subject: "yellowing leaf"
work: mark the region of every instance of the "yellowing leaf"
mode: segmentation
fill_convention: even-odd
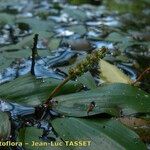
[[[101,60],[99,64],[100,66],[100,72],[101,72],[100,76],[104,78],[104,80],[105,80],[110,83],[122,83],[131,84],[131,79],[126,75],[119,69],[114,65],[111,64],[104,60]]]

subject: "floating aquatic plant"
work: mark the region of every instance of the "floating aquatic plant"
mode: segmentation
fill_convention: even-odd
[[[68,72],[69,75],[68,76],[64,81],[63,79],[63,82],[54,89],[46,101],[46,104],[49,103],[49,102],[53,97],[61,88],[64,84],[68,82],[69,80],[74,79],[80,76],[86,72],[92,69],[93,65],[97,64],[101,58],[102,59],[105,55],[107,50],[107,48],[103,47],[99,49],[94,51],[85,58],[86,59],[82,61],[73,68],[70,68]]]

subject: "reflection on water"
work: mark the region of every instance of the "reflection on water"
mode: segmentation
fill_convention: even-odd
[[[57,52],[53,52],[51,56],[44,57],[40,57],[36,59],[36,63],[34,68],[35,70],[35,74],[37,78],[45,78],[49,77],[62,80],[62,78],[63,80],[66,76],[67,75],[58,69],[53,68],[56,67],[68,65],[70,60],[77,57],[78,56],[78,52],[72,51],[66,48],[63,49],[59,49]],[[11,66],[5,69],[4,70],[4,71],[0,73],[0,83],[4,83],[14,79],[18,77],[26,74],[30,72],[31,68],[31,58],[26,59],[22,58],[23,59],[18,59],[11,64]]]
[[[0,100],[0,111],[7,112],[9,112],[11,116],[11,118],[16,119],[19,117],[23,117],[24,116],[33,114],[35,112],[35,108],[31,107],[28,107],[20,105],[16,103],[7,102],[2,100]]]

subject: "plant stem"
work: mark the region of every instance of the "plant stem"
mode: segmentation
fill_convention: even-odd
[[[73,68],[70,68],[69,70],[69,74],[67,78],[61,82],[61,84],[56,87],[52,92],[44,104],[47,106],[51,105],[50,104],[50,100],[51,101],[54,95],[60,91],[64,84],[66,84],[69,80],[77,78],[79,76],[80,76],[91,69],[92,69],[93,65],[99,61],[99,60],[105,56],[107,49],[104,47],[100,49],[99,50],[94,52],[86,57],[86,59],[82,61]]]
[[[34,71],[35,63],[35,57],[36,57],[38,53],[37,52],[37,46],[38,38],[38,34],[35,34],[34,39],[33,37],[34,41],[32,51],[32,60],[31,69],[31,73],[34,77],[35,75],[35,69]]]
[[[150,67],[148,67],[148,68],[144,70],[136,80],[137,81],[135,81],[132,83],[133,85],[138,82],[142,79],[143,75],[150,71]]]
[[[53,90],[48,98],[45,103],[46,104],[48,104],[51,99],[52,99],[54,95],[60,91],[64,84],[66,84],[71,78],[69,75],[66,79],[65,77],[65,80],[64,80]]]

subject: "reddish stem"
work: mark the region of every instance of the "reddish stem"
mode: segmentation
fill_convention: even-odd
[[[144,70],[136,80],[137,81],[135,81],[131,84],[134,84],[138,82],[143,78],[144,74],[148,73],[150,71],[150,67],[148,67],[148,68]]]

